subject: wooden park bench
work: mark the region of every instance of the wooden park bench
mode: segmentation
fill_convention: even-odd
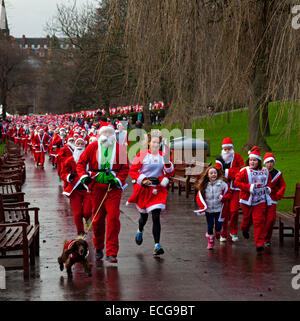
[[[12,202],[23,202],[25,193],[21,191],[21,187],[22,185],[21,181],[17,180],[5,181],[0,180],[0,194],[3,199],[5,203]]]
[[[3,171],[18,171],[21,173],[22,177],[22,182],[23,184],[26,178],[26,173],[25,162],[22,160],[10,160],[8,154],[3,154],[1,158],[0,156],[0,172]]]
[[[279,233],[279,237],[280,243],[283,243],[284,237],[294,237],[294,244],[295,250],[299,250],[299,230],[300,224],[299,226],[300,206],[300,183],[296,183],[295,194],[294,196],[286,196],[282,198],[285,199],[292,199],[293,201],[292,210],[289,212],[283,212],[277,211],[278,225]],[[292,231],[292,233],[285,233],[285,229],[293,230]]]
[[[18,269],[22,268],[24,271],[24,277],[26,280],[29,276],[29,261],[31,265],[35,265],[35,256],[39,256],[39,225],[38,214],[39,208],[28,208],[29,203],[24,202],[8,204],[3,203],[2,197],[0,195],[0,259],[6,258],[7,259],[23,258],[23,262],[22,266],[11,266],[7,269]],[[34,225],[31,224],[30,212],[34,212]],[[17,252],[22,251],[22,254],[7,255],[8,252]]]
[[[197,191],[194,187],[195,184],[201,175],[203,171],[204,170],[209,166],[212,164],[205,164],[207,163],[202,164],[195,162],[196,163],[189,164],[185,163],[181,164],[174,164],[175,173],[173,177],[170,178],[171,190],[173,192],[174,192],[174,188],[176,183],[178,187],[178,194],[181,195],[181,191],[184,189],[185,193],[187,199],[192,192],[194,195],[194,199],[195,199]],[[199,167],[197,166],[201,166],[201,172],[199,172]]]
[[[175,171],[174,176],[170,177],[169,180],[171,187],[171,191],[174,192],[175,185],[177,185],[178,189],[178,195],[181,195],[182,188],[184,189],[186,193],[186,197],[188,197],[189,191],[189,178],[186,174],[186,169],[188,165],[184,163],[182,164],[174,164],[174,167]]]
[[[22,185],[24,183],[23,178],[22,171],[21,171],[18,169],[10,169],[6,170],[0,170],[0,181],[3,182],[20,181]]]

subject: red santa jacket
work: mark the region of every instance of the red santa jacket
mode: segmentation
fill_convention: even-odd
[[[62,167],[64,166],[63,163],[67,158],[73,155],[74,150],[70,145],[66,144],[60,149],[57,155],[57,172],[59,177],[61,177],[61,175]]]
[[[101,169],[101,145],[99,141],[95,141],[87,146],[83,153],[81,155],[79,160],[77,164],[77,172],[81,180],[84,178],[89,176],[94,179],[98,176],[99,172],[97,170]],[[113,147],[112,156],[110,167],[111,172],[119,182],[121,188],[124,189],[127,185],[125,182],[128,175],[129,169],[129,162],[126,149],[121,145],[119,143],[115,142]],[[92,188],[94,181],[93,181],[90,186]],[[89,171],[87,171],[87,166],[88,164]]]
[[[50,136],[45,133],[42,134],[44,135],[38,135],[40,134],[34,135],[32,142],[33,142],[33,145],[35,149],[35,152],[46,152],[49,144],[50,142]]]
[[[59,151],[64,145],[65,140],[58,134],[54,135],[53,135],[50,146],[51,154],[52,155],[56,157]]]
[[[264,167],[260,170],[252,170],[249,166],[245,166],[247,167],[242,168],[239,173],[237,173],[235,180],[235,184],[240,190],[240,203],[242,203],[250,206],[253,205],[254,197],[253,198],[254,193],[254,189],[259,188],[257,189],[265,192],[267,205],[271,205],[271,198],[269,194],[271,193],[271,176],[266,168]],[[262,183],[256,184],[256,178],[260,179]]]
[[[64,186],[64,190],[63,194],[69,197],[72,193],[81,182],[78,174],[76,169],[77,165],[74,159],[73,155],[67,158],[66,158],[61,169],[61,179],[65,182]],[[70,180],[70,175],[73,173],[77,175],[73,178],[73,180]]]
[[[218,168],[222,169],[224,173],[224,175],[230,182],[230,186],[231,190],[240,190],[235,186],[234,182],[236,174],[245,166],[243,159],[240,154],[236,153],[234,153],[234,157],[231,163],[226,164],[222,156],[219,156],[216,160],[215,167]]]
[[[284,195],[285,190],[286,188],[286,184],[283,178],[282,174],[279,170],[273,169],[274,170],[270,171],[271,179],[271,192],[270,196],[272,201],[272,204],[277,204],[277,201],[281,199]]]
[[[28,129],[23,128],[23,131],[21,133],[21,139],[24,140],[28,139],[29,133],[29,129],[27,128]]]
[[[15,126],[13,130],[13,137],[18,138],[16,139],[21,139],[22,135],[23,135],[24,129],[22,126]]]
[[[226,184],[224,190],[223,188],[221,193],[222,197],[221,202],[223,203],[221,211],[218,220],[222,222],[224,221],[225,217],[227,214],[225,210],[224,209],[224,203],[230,199],[232,195],[232,192],[229,185],[230,184]],[[205,199],[199,190],[196,197],[196,200],[200,210],[194,211],[198,215],[206,214],[205,213],[208,207],[206,203]]]

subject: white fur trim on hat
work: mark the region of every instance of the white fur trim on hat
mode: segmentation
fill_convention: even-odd
[[[256,154],[251,154],[250,152],[249,157],[249,158],[252,157],[252,158],[256,158],[260,160],[261,160],[261,156],[260,156]]]
[[[275,165],[275,159],[273,157],[269,157],[265,159],[264,160],[264,164],[266,164],[268,162],[273,160]]]
[[[227,147],[233,147],[233,144],[224,144],[223,143],[222,148]]]
[[[113,126],[102,126],[98,131],[99,135],[102,135],[103,132],[108,131],[109,131],[114,134],[115,132],[115,130]]]

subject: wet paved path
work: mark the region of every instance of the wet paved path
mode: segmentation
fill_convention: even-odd
[[[22,190],[26,193],[25,200],[40,208],[39,216],[40,222],[40,255],[29,281],[23,281],[23,270],[6,271],[6,290],[0,290],[0,300],[25,300],[38,301],[53,300],[58,301],[87,300],[112,301],[183,300],[190,301],[215,300],[300,300],[300,290],[294,290],[291,285],[292,275],[292,266],[300,264],[299,255],[295,253],[292,247],[292,238],[285,240],[284,246],[280,247],[278,243],[278,232],[275,231],[272,249],[267,249],[263,255],[257,257],[252,234],[249,240],[244,240],[240,235],[240,241],[234,244],[230,241],[223,245],[217,243],[213,251],[206,251],[207,242],[204,235],[206,227],[205,216],[197,217],[193,212],[196,206],[191,199],[169,192],[168,201],[168,209],[161,216],[162,232],[161,243],[166,251],[160,260],[153,257],[152,221],[150,217],[145,229],[143,244],[139,248],[134,242],[137,226],[138,216],[135,208],[124,206],[132,189],[131,183],[124,194],[121,203],[121,224],[119,262],[116,266],[102,262],[96,267],[90,234],[88,238],[90,245],[90,258],[93,265],[93,277],[87,277],[81,266],[76,266],[73,273],[73,280],[69,281],[65,271],[60,272],[56,258],[60,255],[64,239],[73,239],[76,235],[68,199],[62,195],[62,183],[58,182],[56,172],[47,161],[45,171],[35,167],[31,157],[26,155],[27,178]]]

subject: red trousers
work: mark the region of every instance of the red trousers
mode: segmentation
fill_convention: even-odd
[[[226,215],[224,221],[223,220],[222,231],[221,236],[225,238],[227,237],[228,223],[229,221],[229,228],[230,234],[235,235],[239,234],[238,233],[238,229],[239,211],[239,205],[240,207],[239,200],[239,190],[233,190],[232,196],[230,200],[224,204],[224,209],[222,210],[226,211]]]
[[[267,214],[265,228],[265,240],[266,242],[270,242],[272,237],[273,229],[276,219],[276,205],[278,204],[272,204],[271,206],[267,206]]]
[[[25,153],[26,152],[27,154],[27,141],[28,143],[27,139],[22,139],[22,147]]]
[[[107,196],[94,220],[92,227],[93,227],[93,242],[96,249],[104,249],[104,243],[106,243],[106,256],[117,256],[119,248],[119,243],[120,221],[119,217],[120,215],[120,204],[122,193],[121,189],[113,188]],[[93,217],[95,216],[96,212],[104,197],[107,190],[107,185],[98,183],[94,183],[92,188],[91,195],[93,211]]]
[[[85,232],[82,218],[85,218],[87,221],[92,214],[92,207],[90,195],[86,190],[79,190],[75,189],[70,196],[70,204],[73,211],[75,226],[76,226],[77,234],[78,235]]]
[[[267,207],[265,202],[253,206],[249,206],[241,203],[242,210],[243,212],[243,216],[242,221],[240,226],[242,231],[249,231],[251,224],[253,221],[254,233],[255,247],[262,246],[264,246],[265,240],[265,228],[267,211]]]
[[[14,140],[15,144],[19,145],[20,147],[21,145],[21,138],[19,137],[14,137]]]
[[[41,164],[39,165],[43,167],[44,166],[45,156],[45,152],[41,151],[42,152],[36,152],[35,150],[35,162]]]

